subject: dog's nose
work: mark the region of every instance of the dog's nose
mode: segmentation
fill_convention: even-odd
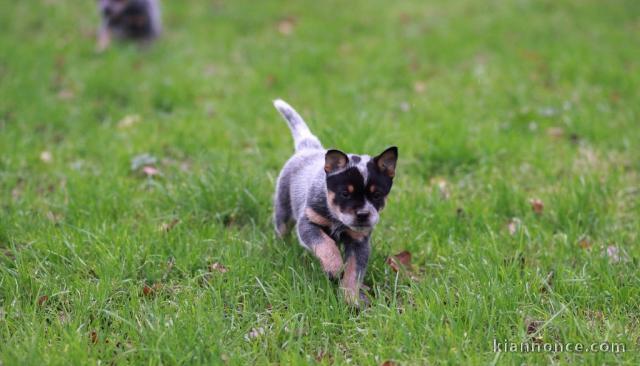
[[[358,221],[362,222],[367,221],[370,215],[370,212],[367,210],[360,210],[356,212],[356,217]]]

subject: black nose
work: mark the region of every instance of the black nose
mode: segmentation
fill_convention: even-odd
[[[358,221],[362,222],[367,221],[370,215],[370,211],[366,211],[362,210],[364,211],[357,211],[356,213],[356,217]]]

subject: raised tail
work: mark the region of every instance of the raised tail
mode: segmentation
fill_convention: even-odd
[[[313,135],[301,116],[288,104],[280,99],[278,99],[273,102],[275,107],[284,118],[286,120],[291,131],[294,139],[295,150],[298,151],[305,149],[323,149],[322,145],[317,137]]]

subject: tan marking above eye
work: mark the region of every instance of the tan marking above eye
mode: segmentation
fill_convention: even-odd
[[[350,184],[350,185],[347,186],[347,190],[349,193],[353,193],[354,189],[354,186]]]
[[[376,188],[376,187],[375,185],[371,185],[369,189],[369,190],[371,193],[375,192]]]

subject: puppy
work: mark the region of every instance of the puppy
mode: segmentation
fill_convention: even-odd
[[[98,0],[98,7],[101,15],[102,21],[98,34],[97,51],[104,51],[110,44],[112,38],[135,40],[141,42],[149,42],[154,39],[160,34],[161,26],[159,0]]]
[[[379,219],[379,214],[392,187],[398,155],[397,147],[390,147],[377,156],[347,154],[335,149],[324,149],[318,138],[313,135],[300,115],[283,100],[275,100],[274,105],[288,123],[294,139],[295,153],[285,164],[277,180],[274,204],[274,223],[277,234],[282,238],[295,223],[299,243],[317,257],[323,269],[331,279],[337,279],[344,269],[340,284],[345,299],[350,304],[357,305],[360,298],[360,287],[364,278],[370,251],[370,238],[372,231]],[[338,246],[343,243],[344,259]]]

